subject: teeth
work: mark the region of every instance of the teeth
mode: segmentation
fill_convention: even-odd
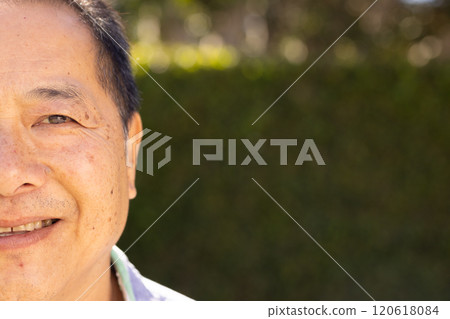
[[[25,225],[21,225],[19,226],[13,227],[13,232],[18,231],[25,231],[26,229]]]
[[[48,220],[43,220],[42,222],[42,226],[45,227],[52,225],[52,220],[50,219],[46,219]]]
[[[44,220],[28,223],[26,224],[13,227],[0,227],[0,237],[2,237],[12,235],[16,232],[24,233],[36,230],[52,225],[53,223],[52,219],[46,219],[48,220]]]
[[[34,225],[34,229],[41,229],[42,227],[42,221],[37,221],[39,222],[35,222]]]

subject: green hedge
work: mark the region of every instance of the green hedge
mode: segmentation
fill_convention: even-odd
[[[450,228],[448,224],[450,179],[450,130],[449,126],[450,66],[442,64],[432,64],[418,70],[400,60],[387,64],[367,64],[351,67],[339,67],[325,63],[318,64],[303,78],[255,125],[250,125],[292,82],[303,70],[282,64],[244,64],[234,69],[220,72],[206,71],[191,73],[175,70],[154,77],[200,122],[199,127],[182,112],[151,79],[139,73],[138,81],[143,98],[142,113],[145,127],[172,136],[172,162],[152,176],[138,172],[138,198],[131,202],[129,222],[119,245],[124,250],[171,205],[174,200],[198,177],[198,183],[165,214],[127,253],[144,275],[197,299],[210,300],[368,300],[366,296],[250,178],[254,178],[376,299],[449,299]],[[313,138],[324,158],[326,167],[307,162],[302,166],[293,166],[299,147],[289,153],[290,166],[280,166],[278,150],[267,145],[261,151],[269,166],[228,166],[224,163],[212,162],[192,167],[192,138],[248,138],[254,142],[260,138]],[[242,148],[237,153],[241,159],[247,155]]]

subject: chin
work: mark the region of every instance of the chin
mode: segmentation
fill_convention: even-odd
[[[6,290],[2,289],[0,293],[0,300],[3,301],[44,301],[53,299],[51,295],[47,289],[42,290],[42,287],[37,287],[28,285],[19,285],[14,287],[10,287]]]

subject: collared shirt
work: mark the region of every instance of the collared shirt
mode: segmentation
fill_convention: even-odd
[[[186,301],[193,300],[185,296],[168,288],[142,276],[132,263],[128,259],[126,255],[116,246],[114,246],[111,252],[111,256],[112,262],[118,281],[121,290],[125,301]]]

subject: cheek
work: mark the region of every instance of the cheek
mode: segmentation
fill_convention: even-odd
[[[127,184],[124,149],[120,140],[112,138],[108,135],[109,139],[104,139],[91,134],[82,137],[66,139],[64,144],[60,144],[56,155],[54,150],[48,150],[47,161],[55,180],[61,184],[64,188],[77,203],[79,210],[77,234],[85,239],[99,240],[106,238],[113,238],[117,240],[124,228],[128,210]]]

